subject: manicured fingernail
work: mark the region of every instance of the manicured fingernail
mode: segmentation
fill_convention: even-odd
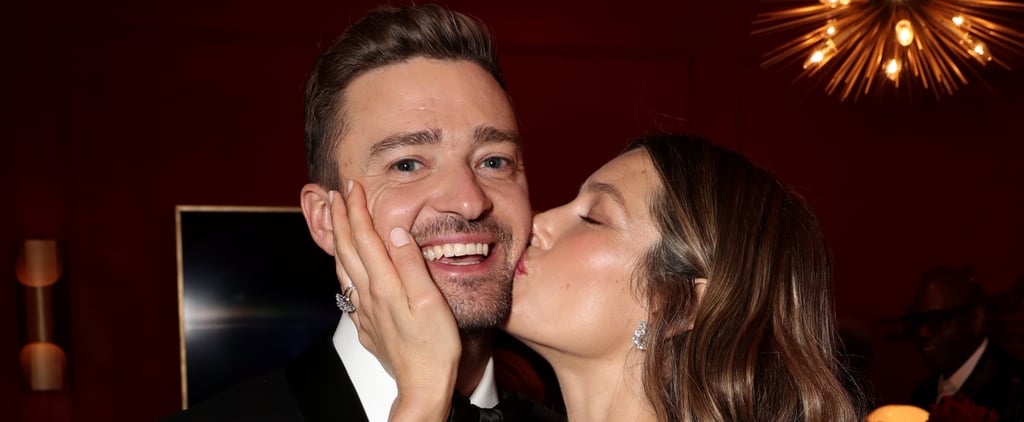
[[[354,181],[350,180],[347,182],[346,191],[346,195],[350,194],[353,187],[353,182]]]
[[[399,227],[391,229],[390,235],[390,239],[393,245],[397,247],[403,246],[409,243],[411,240],[407,232],[403,229]]]
[[[334,193],[336,192],[332,190],[328,193],[329,204],[333,205]]]

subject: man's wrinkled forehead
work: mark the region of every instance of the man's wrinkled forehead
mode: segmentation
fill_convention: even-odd
[[[479,93],[492,89],[471,86],[485,80],[497,85],[493,75],[477,75],[485,70],[475,63],[462,60],[437,60],[418,57],[408,60],[368,69],[352,80],[337,96],[338,105],[333,119],[338,130],[333,134],[335,156],[344,161],[358,160],[362,161],[382,156],[386,152],[405,146],[439,144],[469,136],[473,143],[513,142],[519,150],[522,146],[516,117],[507,93],[498,86],[493,93],[499,95],[503,105],[486,104],[496,99]],[[432,128],[428,122],[418,128],[413,121],[405,123],[405,128],[395,126],[406,120],[406,110],[432,111],[436,100],[441,101],[440,112],[457,115],[464,112],[457,104],[471,103],[470,111],[494,108],[474,117],[479,119],[471,134],[464,135],[465,128],[457,130],[437,121]],[[432,72],[444,80],[467,81],[451,90],[439,90],[410,80]],[[346,148],[348,156],[338,157],[337,152]],[[345,146],[354,142],[356,146]]]
[[[446,135],[440,127],[420,130],[393,133],[372,144],[369,153],[369,162],[373,161],[396,149],[414,146],[431,145],[440,145]],[[520,148],[521,142],[518,132],[489,126],[479,126],[474,129],[472,136],[472,143],[477,145],[501,143],[508,143]]]

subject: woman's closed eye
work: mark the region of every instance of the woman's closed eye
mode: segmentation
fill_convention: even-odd
[[[602,223],[601,222],[593,218],[588,215],[580,215],[580,219],[584,222],[591,225],[599,225]]]

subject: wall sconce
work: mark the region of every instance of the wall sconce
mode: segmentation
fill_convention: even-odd
[[[54,331],[54,286],[62,275],[61,261],[56,240],[48,239],[27,239],[19,250],[15,271],[17,279],[23,291],[24,342],[20,354],[21,369],[27,388],[31,391],[49,391],[62,390],[65,385],[67,361],[65,351],[57,344]]]

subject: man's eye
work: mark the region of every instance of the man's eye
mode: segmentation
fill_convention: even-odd
[[[400,172],[411,172],[421,168],[422,164],[415,160],[409,159],[405,159],[397,162],[393,165],[394,169]]]
[[[511,160],[501,157],[487,157],[481,164],[482,168],[483,167],[494,169],[501,169],[510,165],[511,165]]]

